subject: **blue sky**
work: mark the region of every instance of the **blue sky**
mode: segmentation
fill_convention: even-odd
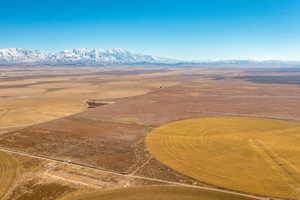
[[[271,59],[300,60],[300,0],[294,0],[8,0],[1,0],[0,9],[0,48],[16,47],[34,49],[38,49],[49,52],[60,50],[84,47],[91,48],[122,48],[162,56],[174,58],[204,60],[229,59]]]

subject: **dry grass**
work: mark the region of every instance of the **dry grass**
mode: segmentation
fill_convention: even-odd
[[[169,166],[185,174],[202,181],[223,187],[246,192],[274,196],[290,198],[299,198],[300,178],[300,148],[299,144],[300,140],[300,123],[285,121],[267,119],[249,118],[227,117],[214,117],[209,118],[204,118],[180,121],[168,124],[154,130],[149,136],[147,140],[148,147],[157,159]]]
[[[45,199],[50,200],[54,200],[66,194],[74,191],[75,190],[67,186],[55,183],[46,183],[42,184],[36,183],[33,181],[28,181],[26,184],[21,187],[16,189],[10,199],[17,200],[41,200]]]
[[[165,186],[156,186],[154,187],[143,187],[131,188],[119,189],[107,191],[103,191],[83,194],[79,195],[76,193],[65,198],[62,199],[65,200],[108,200],[158,200],[214,200],[249,200],[253,198],[243,197],[229,194],[212,191],[207,191],[193,188]]]
[[[24,80],[17,79],[13,81],[1,81],[0,86],[0,128],[27,125],[43,122],[59,118],[77,113],[86,109],[87,107],[85,102],[89,99],[106,99],[121,98],[146,94],[151,91],[158,88],[172,86],[178,83],[169,81],[152,78],[144,79],[140,80],[136,77],[132,75],[131,76],[93,75],[80,75],[76,78],[67,76],[63,77],[42,77],[32,78],[24,76]]]
[[[16,176],[17,168],[17,162],[9,155],[5,153],[1,152],[0,153],[0,199],[2,199],[6,194],[9,190],[13,184],[15,180]]]
[[[84,102],[72,99],[64,98],[48,98],[44,97],[40,98],[32,97],[33,98],[18,99],[14,99],[7,101],[0,101],[0,106],[2,110],[0,114],[0,127],[9,127],[27,125],[46,121],[69,115],[82,111],[85,107]]]

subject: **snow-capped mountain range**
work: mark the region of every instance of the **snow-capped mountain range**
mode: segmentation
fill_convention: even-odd
[[[94,49],[90,50],[85,48],[81,48],[70,50],[65,50],[60,52],[54,53],[44,53],[40,51],[36,50],[31,50],[20,48],[8,48],[4,49],[0,49],[0,65],[107,65],[130,64],[175,64],[179,62],[178,60],[163,58],[145,54],[137,53],[122,49],[117,48],[105,50],[99,49]]]
[[[4,66],[9,65],[52,65],[56,66],[63,65],[95,66],[114,65],[129,65],[142,64],[149,65],[153,64],[162,65],[160,64],[169,65],[192,65],[210,67],[232,67],[252,67],[257,66],[266,67],[270,66],[271,67],[277,66],[284,67],[300,67],[300,61],[291,61],[269,60],[262,61],[248,60],[227,60],[205,61],[187,61],[165,58],[144,54],[134,52],[123,49],[117,48],[105,50],[99,49],[95,49],[79,48],[71,50],[66,50],[54,53],[47,53],[36,50],[32,50],[20,48],[5,48],[0,50],[0,65]]]

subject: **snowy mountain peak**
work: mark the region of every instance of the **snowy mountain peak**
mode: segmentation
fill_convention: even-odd
[[[86,48],[78,48],[71,50],[64,50],[60,52],[54,53],[43,53],[37,50],[31,50],[19,48],[9,48],[5,49],[0,49],[0,65],[10,65],[25,64],[29,65],[33,64],[50,65],[99,65],[122,64],[136,64],[140,63],[153,64],[173,64],[179,62],[175,60],[169,59],[138,53],[136,53],[123,49],[119,48],[115,48],[106,50],[98,49],[94,49],[90,50]]]

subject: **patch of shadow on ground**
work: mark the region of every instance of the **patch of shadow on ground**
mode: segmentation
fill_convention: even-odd
[[[300,85],[300,76],[244,76],[240,77],[234,77],[237,79],[241,79],[256,83],[262,83],[279,84],[293,84]]]
[[[265,68],[255,69],[251,69],[247,71],[244,72],[249,73],[285,73],[300,72],[300,67],[297,67],[293,68]]]
[[[152,69],[148,70],[138,70],[122,71],[114,71],[102,72],[98,72],[94,74],[105,75],[135,75],[144,74],[155,73],[164,72],[168,72],[171,70],[165,69]]]

